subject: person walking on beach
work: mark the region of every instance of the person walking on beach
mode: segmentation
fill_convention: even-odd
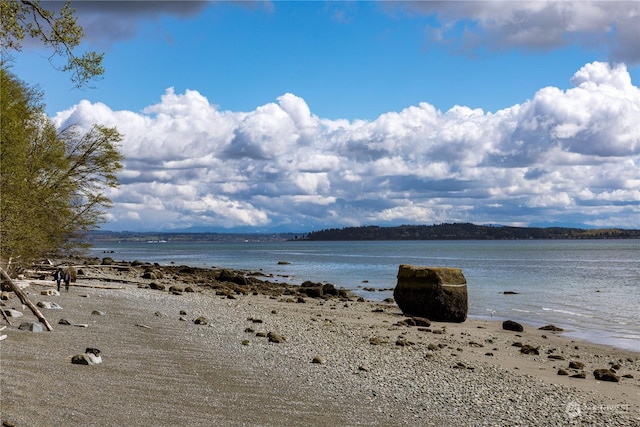
[[[58,268],[54,274],[54,280],[56,281],[57,285],[57,289],[58,293],[60,290],[60,286],[62,278],[63,280],[63,275],[62,270],[59,266]]]
[[[69,270],[67,269],[64,273],[64,277],[65,289],[67,293],[69,290],[70,279],[71,279]]]

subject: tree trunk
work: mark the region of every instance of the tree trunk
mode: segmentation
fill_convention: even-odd
[[[32,312],[40,321],[44,325],[48,331],[52,331],[53,329],[47,320],[33,303],[28,299],[26,295],[12,280],[9,276],[4,270],[5,269],[0,268],[0,276],[3,281],[7,282],[13,291],[18,297],[24,305],[28,306]]]

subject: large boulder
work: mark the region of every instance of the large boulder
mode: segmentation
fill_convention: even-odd
[[[457,268],[415,266],[409,265],[400,265],[397,277],[397,285],[394,290],[394,299],[405,315],[421,317],[440,322],[464,322],[467,316],[468,308],[468,301],[466,281],[461,269]]]

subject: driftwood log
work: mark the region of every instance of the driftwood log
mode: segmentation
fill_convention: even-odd
[[[26,295],[13,281],[9,276],[4,270],[5,269],[0,268],[0,276],[3,282],[6,282],[21,301],[25,305],[29,307],[32,312],[46,328],[48,331],[52,331],[53,329],[47,320],[33,303],[28,299]]]

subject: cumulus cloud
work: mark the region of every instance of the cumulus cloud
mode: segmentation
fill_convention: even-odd
[[[486,48],[497,50],[520,48],[528,50],[547,50],[575,44],[607,51],[611,60],[632,63],[640,63],[640,3],[631,1],[466,1],[428,2],[403,2],[402,7],[409,11],[427,15],[438,15],[437,24],[428,26],[429,43],[444,43],[459,51],[474,52]]]
[[[124,136],[122,150],[126,158],[120,187],[109,194],[115,202],[107,229],[169,229],[205,226],[221,228],[252,227],[260,229],[285,228],[297,231],[373,223],[384,225],[454,221],[513,224],[578,223],[596,226],[640,227],[640,90],[632,84],[626,66],[595,62],[582,67],[571,77],[571,89],[541,88],[529,101],[492,113],[459,105],[443,112],[426,103],[382,115],[373,121],[327,120],[313,114],[303,98],[288,93],[249,112],[222,111],[194,89],[179,94],[169,87],[159,102],[139,112],[115,111],[103,104],[83,101],[53,118],[57,126],[103,124],[117,127]]]

